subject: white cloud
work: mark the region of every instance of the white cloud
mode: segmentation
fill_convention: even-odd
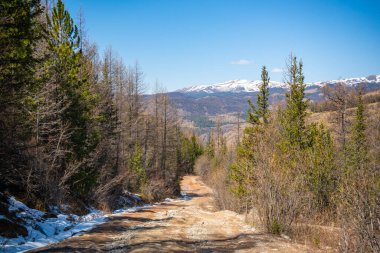
[[[271,72],[276,73],[282,73],[285,71],[283,70],[285,69],[276,67],[272,69]]]
[[[251,61],[245,59],[241,59],[239,60],[230,62],[232,63],[230,64],[237,65],[247,65],[251,64]]]

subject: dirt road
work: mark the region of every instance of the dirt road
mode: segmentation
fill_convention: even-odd
[[[189,197],[184,199],[164,202],[148,208],[132,213],[127,213],[111,216],[109,221],[80,236],[73,237],[56,244],[34,250],[30,252],[93,252],[97,251],[116,252],[318,252],[303,245],[297,244],[283,238],[261,233],[244,223],[242,216],[230,211],[216,211],[213,205],[213,198],[211,189],[204,185],[197,176],[185,176],[181,184],[182,190]]]

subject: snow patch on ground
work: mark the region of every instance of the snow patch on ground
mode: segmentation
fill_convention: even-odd
[[[180,196],[181,194],[181,199],[187,201],[187,200],[191,200],[191,197],[187,195],[188,194],[184,191],[181,191]]]
[[[8,210],[15,213],[17,217],[21,219],[28,232],[28,236],[24,237],[20,236],[16,238],[10,238],[0,237],[0,252],[21,252],[53,243],[57,242],[72,236],[77,235],[92,228],[92,227],[105,221],[108,216],[104,213],[94,209],[90,210],[89,214],[82,216],[62,214],[57,214],[56,218],[44,218],[45,213],[28,207],[11,196],[8,200],[10,205]],[[3,215],[1,218],[5,218]]]
[[[146,205],[138,206],[130,207],[128,208],[118,209],[114,211],[113,210],[113,214],[118,214],[128,212],[135,212],[141,210],[145,208],[152,207],[152,205],[150,204],[144,204]]]
[[[28,207],[21,202],[12,197],[8,199],[9,205],[9,211],[15,213],[17,217],[23,221],[24,225],[28,231],[28,236],[24,237],[20,236],[16,238],[10,238],[0,237],[0,252],[22,252],[55,243],[70,237],[79,235],[95,226],[105,222],[110,215],[106,214],[96,209],[90,209],[89,214],[81,216],[70,214],[57,213],[57,218],[44,218],[45,213]],[[145,205],[115,210],[111,215],[115,215],[126,212],[134,212],[150,206],[152,205]],[[0,219],[8,219],[4,216],[0,215]]]
[[[35,209],[30,208],[13,197],[8,199],[10,213],[14,212],[18,218],[22,219],[24,224],[28,231],[28,236],[24,237],[20,236],[16,238],[10,238],[0,237],[0,252],[22,252],[41,247],[64,240],[70,237],[81,235],[82,233],[91,229],[95,226],[106,222],[110,216],[117,215],[128,212],[134,212],[154,206],[156,204],[147,204],[139,206],[129,207],[118,209],[112,212],[112,214],[107,214],[95,209],[90,209],[89,214],[82,216],[61,213],[61,212],[58,208],[54,208],[57,214],[57,218],[44,218],[45,213]],[[186,201],[192,199],[185,192],[181,192],[181,199],[176,199],[166,198],[164,202]],[[7,219],[4,215],[0,215],[0,219]],[[136,199],[141,200],[140,196],[134,195]]]

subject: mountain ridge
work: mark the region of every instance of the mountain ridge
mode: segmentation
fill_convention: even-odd
[[[259,85],[261,84],[261,80],[254,80],[238,79],[233,80],[229,80],[224,82],[207,85],[195,85],[179,89],[173,92],[186,93],[207,93],[209,94],[225,92],[239,93],[244,92],[255,92],[259,91]],[[322,87],[326,85],[333,85],[339,83],[343,83],[349,86],[354,86],[361,83],[369,84],[370,83],[380,83],[380,75],[371,75],[366,77],[360,77],[340,79],[335,80],[312,82],[314,83],[306,83],[307,87],[317,86]],[[283,82],[270,81],[269,88],[282,88],[287,89],[287,84]]]
[[[252,81],[248,80],[232,80],[226,82],[209,85],[203,85],[193,86],[177,90],[168,94],[172,101],[177,107],[185,118],[192,120],[202,118],[203,122],[208,116],[235,113],[245,113],[248,108],[247,100],[249,99],[253,102],[255,102],[261,81],[257,80]],[[371,75],[366,77],[350,78],[335,80],[316,82],[308,84],[305,89],[306,97],[312,101],[316,102],[324,99],[322,88],[326,85],[333,87],[338,83],[344,83],[352,88],[359,84],[364,84],[367,91],[380,89],[380,75]],[[288,84],[277,82],[271,82],[269,88],[269,100],[270,104],[280,103],[285,100],[288,90]]]

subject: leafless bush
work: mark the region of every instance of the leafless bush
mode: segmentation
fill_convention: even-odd
[[[214,190],[215,201],[218,208],[222,210],[231,210],[240,212],[243,208],[242,206],[242,202],[237,199],[229,189],[229,167],[231,163],[231,154],[227,154],[223,156],[212,159],[206,155],[201,156],[195,163],[195,173],[200,176],[205,183]],[[220,159],[216,162],[215,159]]]
[[[274,233],[281,233],[290,230],[292,224],[300,214],[304,208],[308,198],[308,194],[305,188],[303,175],[300,171],[303,166],[301,158],[295,157],[297,155],[292,153],[292,163],[286,162],[285,157],[278,156],[276,152],[279,135],[278,130],[275,126],[268,126],[267,130],[263,132],[262,138],[258,139],[256,151],[256,157],[255,178],[252,187],[252,205],[257,209],[263,225],[267,231]]]
[[[258,179],[257,192],[257,198],[255,202],[258,209],[261,219],[267,230],[267,231],[278,234],[290,230],[292,224],[296,219],[300,213],[303,206],[304,198],[304,193],[301,189],[302,180],[299,178],[295,178],[284,173],[277,173],[272,171],[263,177]]]
[[[118,197],[121,196],[123,191],[125,190],[123,186],[128,182],[129,173],[124,173],[112,178],[111,178],[106,182],[100,185],[97,188],[94,194],[94,198],[96,198],[100,209],[107,211],[111,211],[117,209],[115,208],[120,208],[120,206],[118,202]]]
[[[170,184],[169,184],[162,179],[152,179],[144,185],[143,184],[142,190],[142,194],[143,198],[149,202],[152,202],[161,200],[165,197],[170,196],[174,196],[176,192],[177,188]]]
[[[203,155],[197,159],[194,166],[194,172],[198,175],[204,180],[207,180],[211,170],[211,163],[209,158],[207,155]]]
[[[228,184],[228,172],[227,168],[220,167],[216,167],[209,176],[207,181],[209,186],[214,190],[215,194],[215,198],[216,204],[220,210],[230,210],[240,212],[243,210],[242,202],[237,199],[229,189]]]
[[[357,174],[343,184],[341,195],[341,204],[339,208],[339,216],[341,220],[343,231],[340,248],[341,252],[380,252],[380,202],[379,173],[373,173],[369,174],[365,172],[361,172]]]

